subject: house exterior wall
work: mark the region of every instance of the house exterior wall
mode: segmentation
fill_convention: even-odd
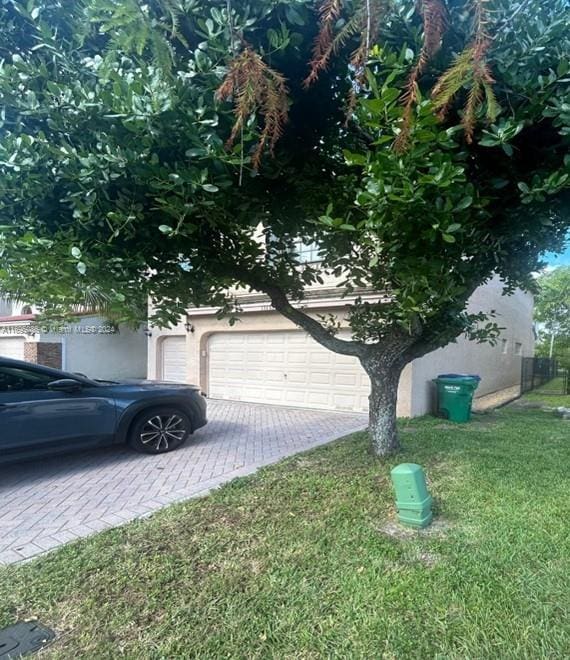
[[[76,331],[65,335],[46,333],[39,335],[40,342],[59,342],[62,346],[62,359],[63,369],[84,374],[91,378],[100,379],[146,378],[147,350],[147,341],[142,329],[136,330],[121,325],[117,334],[107,334],[99,332],[87,333]],[[104,328],[110,325],[102,316],[84,316],[71,325],[75,328]]]
[[[147,360],[147,340],[143,329],[135,330],[121,325],[117,334],[108,334],[97,330],[110,325],[103,317],[92,315],[85,315],[69,325],[69,332],[61,333],[43,332],[34,315],[28,315],[25,320],[21,317],[15,315],[11,317],[5,316],[0,323],[0,337],[19,337],[25,340],[24,357],[27,361],[57,367],[68,371],[83,373],[90,377],[103,379],[146,378]],[[19,311],[17,305],[12,311]]]
[[[62,369],[62,344],[58,342],[35,342],[31,341],[24,344],[24,359],[29,362],[40,365],[56,369]]]
[[[497,324],[505,327],[497,346],[473,343],[463,338],[408,365],[402,374],[398,394],[398,415],[402,417],[423,415],[433,410],[433,386],[430,380],[442,372],[477,373],[483,378],[477,394],[479,396],[520,385],[521,355],[515,355],[515,345],[520,342],[522,355],[531,356],[534,350],[534,337],[532,327],[533,300],[531,295],[518,290],[513,296],[503,296],[501,281],[495,278],[475,292],[469,302],[468,309],[473,312],[497,310]],[[232,327],[225,321],[217,320],[214,309],[192,309],[188,311],[189,330],[185,328],[184,318],[176,327],[166,330],[152,329],[149,345],[148,378],[161,379],[161,344],[167,336],[186,336],[187,375],[186,381],[195,384],[208,394],[208,341],[213,334],[218,333],[299,330],[295,325],[273,310],[264,296],[244,295],[243,313],[239,322]],[[341,327],[347,327],[344,304],[338,297],[338,290],[333,293],[328,286],[316,291],[311,289],[312,296],[307,298],[304,311],[315,318],[321,314],[335,314],[341,322]],[[503,353],[503,339],[507,340],[507,350]]]
[[[476,394],[477,397],[519,386],[521,377],[522,357],[530,357],[534,355],[533,311],[533,295],[519,290],[510,296],[502,295],[502,285],[499,278],[495,278],[475,291],[468,304],[468,311],[474,313],[496,311],[495,321],[503,329],[496,346],[488,343],[480,344],[461,337],[456,341],[413,362],[412,389],[412,417],[425,414],[433,410],[435,391],[432,379],[442,373],[466,373],[479,375],[482,379]]]
[[[193,332],[186,332],[184,325],[180,324],[176,327],[165,331],[153,330],[149,348],[149,366],[148,371],[150,379],[160,379],[160,344],[166,336],[186,334],[187,366],[187,381],[197,385],[207,394],[209,389],[208,376],[209,369],[208,358],[208,342],[211,336],[218,333],[285,331],[289,330],[302,332],[297,326],[273,310],[245,312],[241,321],[232,326],[224,321],[220,321],[211,313],[202,313],[198,310],[193,310],[189,317]],[[398,415],[404,417],[411,416],[411,364],[404,371],[400,382],[398,398]],[[318,308],[318,314],[336,313],[342,318],[338,307]],[[316,312],[308,312],[315,318]],[[345,320],[342,326],[347,327]]]

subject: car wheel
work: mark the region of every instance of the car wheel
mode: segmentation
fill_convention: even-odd
[[[178,409],[165,407],[152,409],[141,414],[134,423],[129,433],[128,442],[131,448],[142,453],[157,454],[171,451],[183,444],[192,431],[192,426],[189,417]]]

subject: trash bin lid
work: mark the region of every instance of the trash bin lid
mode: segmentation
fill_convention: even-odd
[[[477,380],[478,382],[481,381],[481,377],[479,375],[471,374],[459,374],[451,373],[449,374],[440,374],[436,377],[439,378],[447,378],[451,379],[456,378],[462,378],[460,379],[468,378]]]
[[[453,388],[458,390],[463,388],[467,388],[474,392],[477,388],[481,379],[466,375],[461,376],[455,375],[457,376],[440,375],[432,381],[439,386],[453,386]]]

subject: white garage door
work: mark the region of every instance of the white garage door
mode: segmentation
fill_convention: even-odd
[[[187,381],[187,361],[186,340],[186,336],[173,336],[162,339],[161,350],[161,378],[165,380],[183,383]]]
[[[5,357],[22,360],[24,359],[24,338],[18,337],[0,337],[0,357]]]
[[[356,358],[340,355],[327,350],[303,332],[289,331],[277,331],[261,333],[217,333],[209,339],[209,397],[214,398],[228,399],[325,409],[363,411],[368,410],[369,379]]]

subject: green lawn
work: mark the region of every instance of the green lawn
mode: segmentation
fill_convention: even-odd
[[[362,433],[265,469],[253,477],[237,480],[208,497],[168,508],[150,519],[94,536],[32,563],[0,571],[0,625],[35,616],[57,630],[59,637],[45,657],[70,658],[388,658],[564,658],[570,656],[570,424],[542,410],[507,407],[462,426],[427,418],[401,424],[406,451],[390,462],[372,460]],[[388,470],[401,461],[417,461],[426,467],[439,523],[433,534],[400,538],[386,533],[384,526],[395,518]]]
[[[528,401],[541,403],[550,407],[560,407],[558,406],[570,407],[570,396],[559,394],[553,394],[553,392],[563,392],[563,379],[560,377],[550,381],[541,387],[526,394],[524,399]]]

